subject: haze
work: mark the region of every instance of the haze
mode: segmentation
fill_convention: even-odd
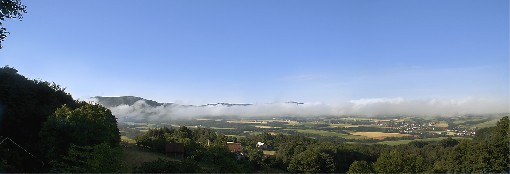
[[[246,106],[227,106],[223,105],[211,106],[195,106],[183,105],[176,103],[170,105],[152,106],[148,105],[145,101],[140,100],[131,105],[122,104],[122,105],[109,107],[113,114],[121,119],[140,120],[163,121],[167,120],[230,116],[237,117],[279,117],[283,116],[302,117],[333,116],[393,116],[397,115],[420,116],[438,116],[442,117],[461,116],[467,114],[485,114],[508,113],[508,103],[491,101],[487,101],[470,98],[459,100],[440,100],[436,99],[428,100],[408,100],[401,98],[380,98],[378,99],[363,99],[340,103],[333,104],[319,103],[305,103],[301,104],[289,103],[257,103]]]

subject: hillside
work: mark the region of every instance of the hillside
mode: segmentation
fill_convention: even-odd
[[[161,103],[151,100],[145,99],[140,97],[132,96],[125,96],[113,97],[109,97],[95,96],[97,97],[93,97],[93,99],[96,99],[98,103],[106,107],[114,107],[122,105],[127,105],[129,106],[134,104],[139,101],[143,101],[148,105],[154,107],[173,104],[171,103]]]

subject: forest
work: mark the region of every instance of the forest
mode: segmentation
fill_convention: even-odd
[[[103,172],[119,169],[120,161],[116,163],[116,159],[120,160],[121,152],[119,147],[120,137],[116,119],[107,108],[98,105],[75,100],[65,90],[57,84],[39,80],[31,80],[17,73],[16,69],[6,66],[0,69],[0,154],[0,171],[5,172]]]

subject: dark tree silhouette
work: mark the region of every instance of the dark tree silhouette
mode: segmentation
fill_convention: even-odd
[[[77,105],[70,94],[66,93],[63,88],[56,84],[38,80],[31,80],[19,74],[17,70],[6,65],[5,67],[0,68],[0,136],[10,138],[33,155],[28,154],[23,150],[11,150],[7,147],[0,146],[0,159],[5,160],[5,170],[13,172],[32,172],[41,171],[42,166],[40,160],[41,156],[39,133],[42,123],[59,107],[64,104],[71,107],[75,107]]]

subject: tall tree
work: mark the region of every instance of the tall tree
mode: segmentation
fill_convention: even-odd
[[[76,107],[77,103],[73,99],[70,94],[66,93],[65,89],[54,83],[37,80],[31,80],[19,74],[17,70],[8,66],[0,68],[0,136],[10,138],[18,145],[26,149],[10,150],[0,146],[0,157],[6,164],[8,172],[34,172],[41,171],[42,166],[39,158],[41,158],[39,132],[44,121],[59,107],[64,104],[70,107]],[[25,150],[30,153],[26,153]]]
[[[329,154],[322,152],[318,152],[310,150],[306,150],[306,151],[296,155],[291,161],[287,169],[291,172],[295,172],[316,173],[330,173],[334,172],[335,168],[333,157]]]
[[[397,173],[404,172],[404,166],[405,166],[402,154],[400,153],[396,150],[392,150],[392,151],[384,153],[383,152],[374,165],[374,166],[377,173]]]
[[[510,170],[510,150],[509,145],[510,147],[510,124],[509,117],[505,116],[498,121],[496,126],[493,130],[490,143],[488,147],[489,153],[491,157],[489,162],[491,166],[489,170],[491,172],[501,172],[505,170]]]
[[[111,113],[111,111],[99,105],[84,103],[84,105],[76,109],[72,109],[66,106],[57,109],[44,124],[40,134],[42,141],[43,149],[45,149],[48,160],[54,160],[67,153],[67,149],[72,145],[83,146],[92,146],[104,143],[112,147],[119,147],[120,137],[116,119]]]

